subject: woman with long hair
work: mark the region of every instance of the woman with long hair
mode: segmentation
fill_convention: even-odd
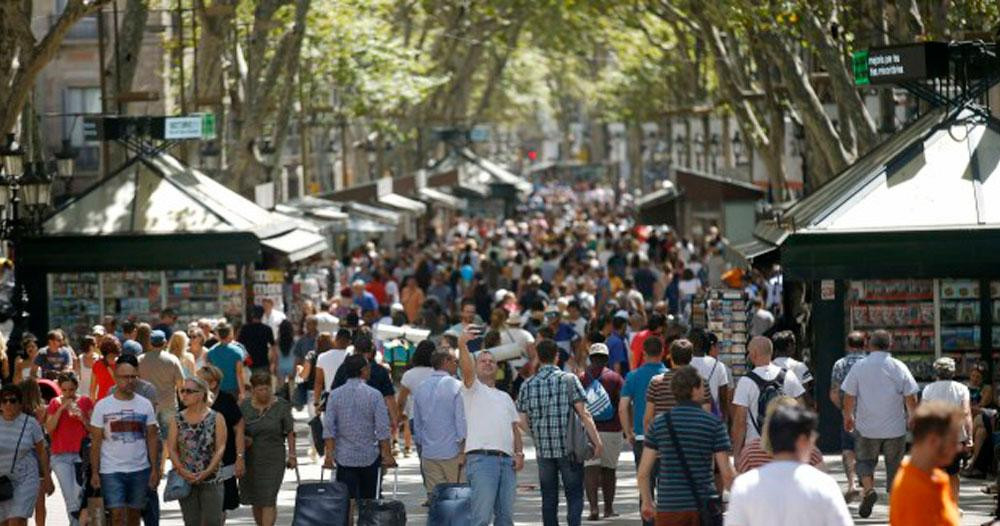
[[[252,506],[255,521],[258,526],[274,526],[276,518],[276,502],[286,468],[294,468],[297,464],[295,449],[295,435],[290,402],[275,396],[271,383],[271,375],[266,371],[258,371],[251,376],[251,395],[245,398],[240,406],[245,422],[246,430],[244,449],[246,453],[246,474],[240,481],[240,493],[241,503]]]
[[[118,339],[114,336],[108,335],[102,339],[100,346],[101,358],[93,364],[93,380],[89,392],[89,396],[95,403],[107,396],[116,382],[113,372],[115,363],[121,354],[121,346]]]
[[[49,467],[49,460],[44,434],[38,420],[24,410],[22,403],[22,392],[19,386],[11,384],[0,386],[0,465],[11,478],[13,489],[13,497],[0,502],[0,526],[26,526],[27,520],[35,509],[40,495],[51,494],[54,490]]]
[[[19,385],[21,393],[21,407],[23,412],[27,415],[34,417],[35,422],[40,426],[44,424],[46,417],[46,408],[38,381],[34,378],[30,377],[21,381]],[[52,490],[47,489],[43,492],[39,491],[36,496],[35,515],[35,522],[37,526],[43,526],[47,515],[45,503],[46,494],[51,494],[54,490],[54,486]]]
[[[22,335],[21,344],[21,350],[15,361],[13,378],[15,382],[28,378],[31,374],[31,369],[39,353],[39,348],[37,338],[31,333],[26,332]]]
[[[197,329],[189,332],[188,336],[189,338],[188,349],[193,359],[196,370],[200,370],[205,365],[207,350],[205,347],[205,338],[204,333]]]
[[[101,357],[98,347],[97,339],[92,336],[88,335],[83,337],[78,358],[74,362],[77,368],[78,382],[78,392],[89,395],[93,381],[93,366]]]
[[[212,365],[207,365],[198,370],[197,375],[205,381],[213,398],[212,409],[223,417],[227,431],[225,451],[222,458],[222,466],[219,471],[219,477],[223,486],[223,523],[225,519],[225,513],[238,508],[240,504],[237,479],[242,478],[245,471],[244,454],[244,439],[245,429],[243,417],[237,400],[233,395],[220,389],[223,374],[220,369]]]
[[[194,356],[187,350],[189,340],[187,334],[182,331],[174,331],[168,342],[168,352],[178,358],[181,364],[184,378],[190,378],[195,374],[196,368]]]
[[[413,400],[411,395],[416,388],[434,372],[431,363],[431,356],[436,348],[431,340],[424,340],[418,344],[411,358],[410,367],[404,372],[400,381],[400,386],[397,397],[397,407],[403,408],[404,437],[405,445],[404,456],[409,456],[412,445],[412,432]]]
[[[93,403],[90,398],[77,394],[80,387],[76,374],[65,372],[58,377],[61,396],[51,399],[46,412],[45,430],[51,438],[51,465],[58,481],[65,503],[71,526],[77,526],[78,520],[73,516],[80,512],[82,488],[77,479],[77,473],[81,468],[81,460],[80,452],[83,440],[87,437],[90,415],[93,409]]]
[[[218,474],[226,444],[227,430],[223,416],[210,408],[211,398],[210,388],[203,379],[196,375],[185,379],[180,394],[185,406],[170,423],[167,444],[175,471],[190,485],[190,493],[179,500],[185,526],[221,526],[223,517],[224,487]]]
[[[292,322],[286,318],[279,324],[278,331],[279,333],[277,342],[279,351],[278,356],[277,370],[278,390],[284,390],[288,386],[294,386],[293,375],[295,371],[295,357],[292,352],[292,348],[295,340],[295,331]],[[291,393],[289,389],[287,397],[291,398]]]

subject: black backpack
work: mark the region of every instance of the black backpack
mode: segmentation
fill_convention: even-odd
[[[761,434],[764,417],[768,406],[772,400],[780,396],[784,395],[784,384],[786,369],[781,369],[776,377],[772,380],[768,381],[753,372],[748,373],[747,377],[751,379],[757,386],[759,391],[757,401],[757,419],[752,411],[750,414],[750,419],[759,436]]]

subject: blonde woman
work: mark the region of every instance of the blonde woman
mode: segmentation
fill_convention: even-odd
[[[183,331],[174,331],[168,343],[168,351],[178,359],[182,365],[183,375],[185,379],[190,378],[195,374],[196,368],[194,355],[187,350],[189,341],[188,337]]]
[[[762,436],[752,440],[744,447],[736,461],[736,471],[741,474],[769,463],[774,459],[770,444],[768,430],[771,417],[779,407],[791,407],[800,405],[795,398],[787,396],[779,396],[769,403],[765,414],[765,418],[762,428]],[[809,464],[825,472],[826,468],[823,462],[822,454],[814,444],[810,455]]]
[[[191,487],[190,493],[179,500],[185,526],[221,526],[223,518],[224,487],[218,473],[226,446],[227,430],[223,416],[210,408],[210,389],[206,381],[196,375],[186,379],[180,393],[186,408],[171,420],[167,443],[171,459],[175,459],[173,468]]]

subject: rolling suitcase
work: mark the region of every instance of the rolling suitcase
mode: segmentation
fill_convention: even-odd
[[[320,482],[306,483],[299,483],[296,492],[295,505],[292,526],[347,526],[350,510],[350,498],[347,486],[341,482],[334,481],[330,482],[324,481],[323,475],[324,471],[321,467]],[[296,466],[296,478],[300,477]]]
[[[464,526],[472,523],[471,510],[471,486],[466,483],[443,483],[435,486],[430,499],[428,517],[428,524],[436,526]]]
[[[405,505],[400,501],[396,500],[398,485],[398,467],[394,469],[393,500],[386,500],[381,498],[381,476],[377,477],[376,499],[360,499],[358,503],[359,513],[357,526],[403,526],[407,523]]]

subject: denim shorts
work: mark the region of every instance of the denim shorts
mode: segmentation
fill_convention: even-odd
[[[141,510],[146,507],[147,497],[147,490],[151,473],[150,468],[134,472],[118,472],[100,475],[101,483],[101,491],[103,496],[105,508],[109,509],[124,508]]]

